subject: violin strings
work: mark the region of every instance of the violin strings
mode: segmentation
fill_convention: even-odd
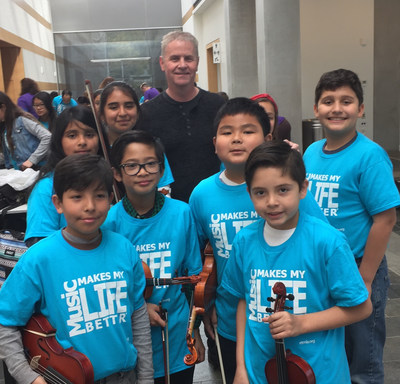
[[[40,374],[45,378],[45,380],[51,384],[67,384],[68,382],[64,380],[52,372],[50,371],[44,366],[37,362],[35,363],[38,366],[33,370]],[[30,355],[29,358],[31,358]]]

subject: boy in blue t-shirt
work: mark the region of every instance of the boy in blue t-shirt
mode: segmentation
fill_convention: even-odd
[[[2,287],[0,294],[0,359],[4,360],[12,376],[20,383],[44,384],[48,373],[42,370],[37,374],[28,363],[23,349],[19,327],[25,326],[33,314],[41,313],[56,330],[55,337],[64,350],[71,347],[86,356],[92,365],[95,381],[132,383],[137,378],[140,383],[153,383],[153,371],[149,321],[143,296],[145,285],[143,268],[139,257],[129,241],[119,234],[99,229],[105,220],[110,206],[113,176],[110,166],[98,155],[78,155],[69,156],[60,161],[55,169],[53,202],[58,212],[64,214],[67,226],[34,245],[23,255]]]
[[[365,383],[384,383],[383,350],[386,337],[385,324],[385,309],[389,279],[385,252],[391,232],[396,221],[396,208],[400,203],[399,194],[394,182],[391,162],[384,149],[355,130],[357,119],[363,115],[364,110],[362,85],[357,75],[350,70],[340,69],[323,74],[316,88],[314,112],[324,128],[326,139],[313,143],[304,154],[310,190],[332,226],[344,233],[354,254],[361,275],[370,293],[373,306],[373,314],[367,319],[346,328],[346,349],[352,380]]]
[[[164,170],[164,153],[161,143],[147,132],[135,130],[123,133],[113,144],[110,156],[116,181],[123,183],[126,193],[123,199],[111,208],[104,226],[107,228],[123,235],[134,245],[140,257],[149,267],[154,278],[173,278],[179,276],[200,274],[202,267],[196,229],[188,204],[184,202],[166,197],[156,189]],[[194,367],[188,367],[184,362],[185,355],[190,353],[186,342],[187,325],[189,317],[189,306],[184,293],[179,285],[155,286],[147,304],[151,327],[155,383],[164,383],[166,375],[170,372],[169,383],[190,384],[193,380]],[[162,328],[169,331],[169,357],[163,351]],[[194,338],[200,343],[199,362],[204,359],[204,349],[197,329]],[[161,316],[160,304],[168,315],[168,325]],[[164,370],[164,363],[168,359],[169,365]]]
[[[240,299],[237,310],[237,367],[235,379],[239,382],[265,383],[265,365],[276,353],[275,342],[285,339],[286,347],[306,361],[314,372],[317,383],[351,383],[344,345],[344,329],[339,327],[364,319],[371,313],[371,303],[368,297],[368,292],[353,260],[353,256],[344,236],[328,224],[299,210],[299,203],[306,196],[308,183],[306,179],[305,169],[300,153],[292,149],[286,142],[272,141],[261,145],[252,151],[246,164],[245,175],[250,197],[258,214],[262,219],[243,229],[236,235],[222,281],[222,287]],[[289,305],[294,308],[292,312],[281,310],[269,316],[268,310],[273,308],[270,298],[274,296],[272,289],[276,282],[284,282],[288,294],[294,294]],[[275,378],[279,373],[270,370],[266,372]]]
[[[214,144],[216,153],[225,167],[224,171],[218,173],[200,182],[193,191],[189,201],[197,225],[200,244],[204,245],[208,238],[212,246],[217,267],[218,286],[221,282],[226,263],[230,255],[234,238],[240,230],[258,219],[258,215],[248,194],[246,188],[244,170],[246,161],[252,150],[266,140],[271,140],[269,117],[261,106],[249,99],[240,97],[231,99],[218,111],[214,124],[215,128]],[[218,322],[217,328],[220,342],[225,376],[228,384],[233,381],[236,367],[235,360],[236,338],[236,311],[238,299],[229,293],[224,291],[222,287],[218,287],[214,311],[211,319],[214,325]],[[305,198],[300,202],[300,210],[326,220],[311,194],[309,192]],[[206,315],[204,321],[206,332],[213,337],[214,331]]]

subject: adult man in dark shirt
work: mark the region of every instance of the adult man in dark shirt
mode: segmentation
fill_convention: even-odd
[[[159,137],[163,144],[175,181],[172,185],[172,197],[187,202],[194,187],[203,179],[217,172],[220,167],[220,162],[215,153],[213,142],[213,121],[217,111],[225,101],[218,95],[203,90],[195,86],[195,78],[199,61],[197,40],[191,33],[177,31],[171,32],[164,36],[161,45],[160,66],[166,77],[168,88],[157,97],[142,105],[143,115],[138,128],[149,131],[155,136]]]

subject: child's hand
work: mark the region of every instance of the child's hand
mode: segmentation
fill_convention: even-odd
[[[286,139],[284,141],[290,145],[291,149],[296,150],[299,152],[300,152],[300,148],[298,144],[290,141]]]
[[[196,350],[198,355],[198,360],[197,358],[196,364],[203,362],[205,359],[205,349],[200,333],[199,329],[194,329],[195,347]]]
[[[281,311],[275,313],[268,317],[263,319],[263,322],[269,323],[271,335],[274,339],[283,339],[289,337],[294,337],[299,335],[303,333],[301,330],[301,322],[300,317],[292,314],[286,311]]]
[[[151,303],[147,303],[147,309],[151,326],[158,326],[165,327],[165,325],[166,325],[164,320],[162,320],[159,314],[159,306],[155,304]]]
[[[203,322],[206,334],[214,340],[215,340],[214,329],[217,325],[217,318],[215,306],[212,306],[211,310],[203,314]]]
[[[41,376],[39,376],[31,383],[34,384],[46,384],[46,383],[45,379]]]

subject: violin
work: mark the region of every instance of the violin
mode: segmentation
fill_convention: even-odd
[[[265,364],[265,374],[269,384],[315,384],[316,381],[314,373],[310,365],[302,358],[294,354],[289,350],[285,351],[284,339],[276,339],[275,342],[276,355]],[[290,307],[285,307],[285,299],[292,301],[295,297],[291,294],[286,294],[286,286],[281,282],[277,282],[273,287],[273,291],[277,298],[268,298],[268,301],[274,302],[274,309],[267,308],[267,312],[275,313],[287,309],[293,309]]]
[[[198,354],[195,348],[195,339],[192,334],[196,318],[198,314],[202,314],[206,311],[209,310],[214,303],[217,283],[217,274],[215,261],[214,259],[212,247],[208,241],[203,252],[203,268],[199,275],[200,281],[195,285],[194,292],[194,304],[192,307],[186,338],[188,348],[190,353],[184,356],[184,363],[189,366],[194,365],[198,359]]]
[[[188,276],[169,278],[153,278],[151,271],[148,265],[142,260],[142,264],[145,275],[146,285],[144,293],[144,297],[146,300],[150,298],[152,294],[154,286],[173,285],[184,285],[188,284],[195,285],[201,280],[200,276]]]
[[[29,321],[25,327],[21,330],[24,349],[31,367],[35,371],[45,378],[47,383],[52,384],[59,384],[63,383],[74,384],[94,384],[94,374],[92,365],[89,359],[83,354],[71,348],[63,349],[57,341],[55,337],[56,331],[42,314],[35,314]]]

